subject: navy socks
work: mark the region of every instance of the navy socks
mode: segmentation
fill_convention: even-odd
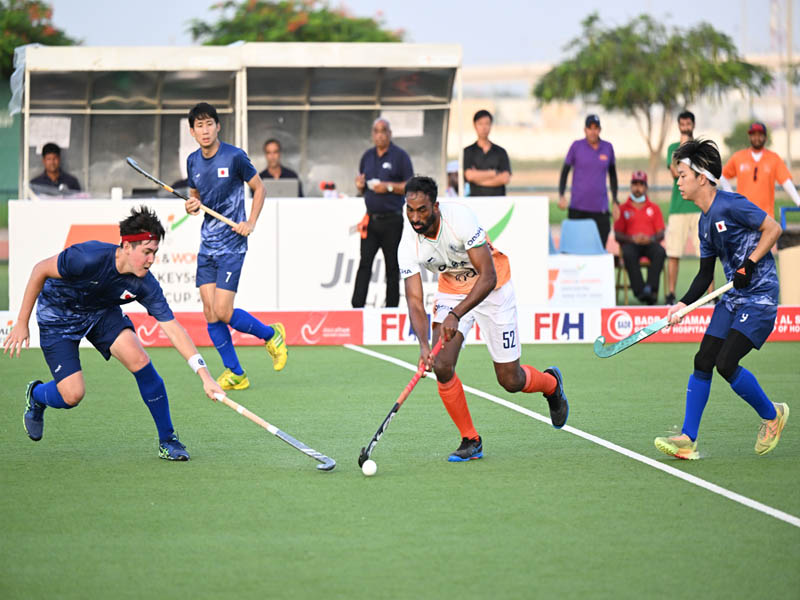
[[[175,432],[172,425],[166,389],[163,381],[150,361],[145,367],[133,374],[136,380],[141,395],[155,422],[160,440],[166,440]]]
[[[70,409],[74,407],[65,402],[59,392],[55,380],[48,381],[50,382],[37,385],[34,389],[32,395],[34,400],[37,402],[53,408]]]
[[[739,366],[735,372],[730,382],[731,388],[742,398],[756,410],[760,418],[770,420],[776,418],[777,412],[773,404],[768,398],[760,386],[754,375],[743,367]]]
[[[709,397],[712,378],[712,373],[708,373],[695,370],[688,380],[686,396],[686,409],[684,423],[682,429],[682,433],[687,434],[694,442],[697,438],[699,427],[703,412]]]
[[[251,334],[262,339],[262,340],[267,341],[273,337],[274,331],[272,327],[265,325],[246,311],[236,308],[233,312],[230,322],[230,326],[241,332]]]
[[[207,330],[210,338],[222,359],[223,365],[237,375],[241,375],[244,372],[239,362],[232,340],[228,324],[220,321],[212,323],[208,323]]]

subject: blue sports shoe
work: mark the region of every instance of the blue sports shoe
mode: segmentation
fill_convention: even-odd
[[[28,436],[34,441],[40,441],[43,435],[43,415],[46,405],[38,402],[33,399],[33,392],[34,388],[43,382],[39,380],[34,380],[29,383],[25,392],[26,404],[26,410],[24,414],[24,426]]]
[[[179,440],[177,434],[173,433],[168,439],[159,441],[159,457],[163,459],[175,461],[188,461],[190,457],[184,445]]]
[[[561,429],[565,424],[569,414],[569,406],[566,396],[564,392],[562,375],[558,367],[552,366],[543,371],[554,376],[557,382],[557,386],[553,394],[549,396],[545,395],[549,405],[550,410],[551,422],[554,428]]]
[[[463,438],[458,449],[448,456],[448,462],[463,462],[471,460],[479,459],[483,457],[482,446],[482,440],[480,435],[477,440],[469,438]]]

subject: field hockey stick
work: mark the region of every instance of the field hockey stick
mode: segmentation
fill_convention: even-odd
[[[331,471],[336,465],[335,460],[316,451],[276,427],[229,398],[224,394],[218,394],[214,395],[217,400],[259,425],[278,438],[322,464],[317,465],[317,469],[324,471]]]
[[[390,411],[366,447],[362,447],[358,460],[359,466],[362,466],[365,461],[368,460],[374,448],[403,403],[425,372],[425,364],[419,366],[415,374],[405,388],[400,394]],[[432,350],[430,355],[431,359],[435,358],[442,346],[442,337],[440,337]]]
[[[656,333],[670,324],[667,316],[655,322],[650,324],[618,342],[611,344],[605,344],[605,339],[602,335],[596,339],[594,343],[594,351],[597,356],[601,358],[606,358],[614,355],[650,336]],[[681,309],[675,313],[679,318],[683,318],[687,314],[717,297],[722,295],[733,287],[732,281],[704,296],[691,304]]]
[[[180,193],[173,188],[142,169],[134,159],[130,157],[127,157],[127,163],[135,170],[167,191],[188,202],[189,198]],[[236,227],[237,223],[215,211],[201,204],[200,209],[215,218],[232,227]]]

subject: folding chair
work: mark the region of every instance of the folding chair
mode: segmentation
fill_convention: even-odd
[[[606,251],[602,244],[597,226],[594,220],[590,219],[566,219],[562,222],[561,229],[561,234],[559,252],[566,254],[588,255],[605,254]]]

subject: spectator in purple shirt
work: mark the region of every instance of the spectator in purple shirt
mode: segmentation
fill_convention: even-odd
[[[570,169],[574,168],[568,214],[569,219],[592,219],[596,222],[602,243],[605,247],[610,231],[610,224],[608,208],[608,191],[606,185],[606,172],[608,174],[613,202],[613,219],[619,218],[619,203],[617,199],[618,186],[614,152],[612,144],[600,139],[600,121],[597,115],[591,114],[586,117],[584,130],[585,138],[573,142],[567,154],[561,173],[559,185],[559,208],[565,210],[568,205],[565,193],[567,180]]]

